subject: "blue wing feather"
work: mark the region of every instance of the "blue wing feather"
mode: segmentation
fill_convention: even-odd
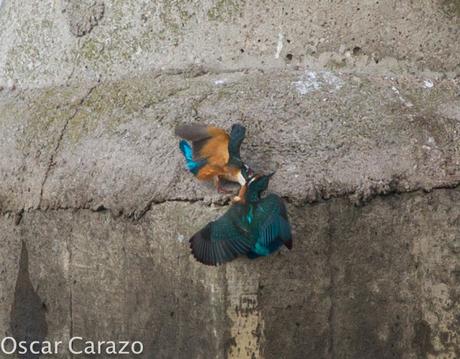
[[[193,152],[192,148],[188,142],[184,140],[180,140],[179,145],[180,149],[184,156],[186,161],[186,165],[188,170],[195,175],[197,174],[200,168],[204,166],[207,162],[205,159],[197,161],[193,159]]]

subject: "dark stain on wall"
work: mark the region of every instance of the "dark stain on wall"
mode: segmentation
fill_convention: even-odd
[[[34,288],[31,281],[29,270],[28,252],[26,243],[22,241],[21,257],[20,255],[19,267],[10,319],[10,323],[12,334],[16,341],[26,341],[28,347],[32,341],[36,341],[43,342],[47,334],[48,328],[46,320],[46,306]],[[29,352],[25,354],[17,355],[22,359],[40,358],[39,354],[33,354]],[[35,350],[39,349],[35,346]]]
[[[426,358],[428,353],[433,352],[433,348],[431,342],[431,328],[429,324],[423,320],[419,320],[421,321],[416,322],[414,326],[414,330],[415,334],[413,342],[414,346],[417,350],[419,358]]]

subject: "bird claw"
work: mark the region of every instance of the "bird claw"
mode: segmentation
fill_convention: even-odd
[[[233,192],[229,190],[227,190],[225,189],[219,186],[217,189],[218,193],[223,194],[229,194]]]

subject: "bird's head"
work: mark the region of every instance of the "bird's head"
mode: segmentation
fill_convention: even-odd
[[[233,167],[236,171],[240,173],[238,181],[242,187],[244,185],[254,176],[254,171],[245,163],[240,159],[238,158],[230,158],[229,163],[228,161],[229,166]]]
[[[242,164],[241,169],[241,173],[246,182],[246,183],[254,176],[254,172],[253,171],[247,164],[243,163]]]
[[[249,179],[247,184],[246,199],[248,202],[255,201],[259,200],[262,193],[267,189],[269,182],[271,178],[275,172],[268,175],[256,175]]]

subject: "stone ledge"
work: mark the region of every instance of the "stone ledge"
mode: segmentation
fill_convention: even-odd
[[[256,170],[264,172],[277,170],[270,189],[296,203],[306,203],[336,197],[348,197],[357,202],[362,202],[376,195],[457,186],[460,181],[460,128],[458,84],[454,79],[439,80],[428,88],[424,78],[406,74],[389,78],[383,75],[355,74],[312,69],[301,71],[287,71],[208,74],[192,77],[182,74],[153,74],[121,81],[76,87],[64,87],[3,93],[0,99],[0,152],[5,155],[0,158],[0,206],[4,212],[35,208],[109,208],[115,212],[128,213],[138,217],[153,203],[171,200],[226,202],[211,187],[199,184],[185,171],[172,129],[179,123],[195,121],[213,123],[227,128],[235,121],[243,122],[248,127],[248,136],[242,148],[243,156]]]

